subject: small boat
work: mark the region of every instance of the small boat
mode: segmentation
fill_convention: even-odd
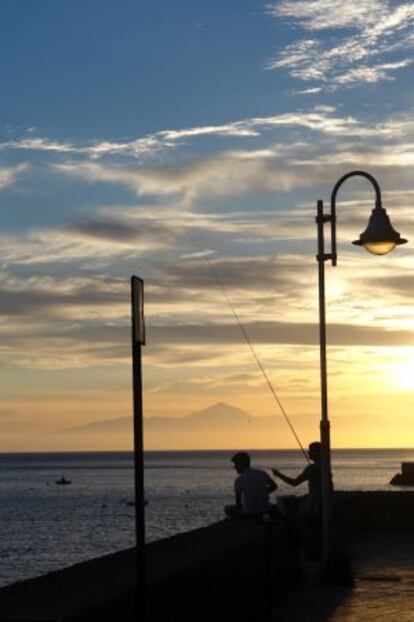
[[[62,477],[58,480],[55,481],[55,484],[58,485],[67,485],[71,484],[71,481],[66,479],[62,474]]]

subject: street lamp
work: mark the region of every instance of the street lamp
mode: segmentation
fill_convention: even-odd
[[[320,430],[322,450],[321,477],[323,556],[323,561],[326,562],[329,554],[331,507],[331,480],[330,425],[328,415],[327,382],[326,349],[325,280],[325,263],[328,259],[335,267],[337,263],[336,236],[336,197],[341,184],[350,177],[361,176],[369,180],[373,185],[376,197],[375,206],[372,212],[366,229],[353,244],[363,246],[371,253],[377,255],[383,255],[393,250],[396,246],[407,242],[398,232],[393,229],[386,211],[382,206],[380,186],[371,174],[358,170],[347,173],[339,179],[332,190],[330,206],[330,213],[324,214],[323,201],[318,199],[316,220],[317,226],[318,252],[316,257],[318,264],[319,307],[320,349],[321,394],[321,415]],[[331,223],[331,253],[325,253],[324,232],[324,225],[327,221]]]

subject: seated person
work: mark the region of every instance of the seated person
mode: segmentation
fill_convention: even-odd
[[[225,508],[226,515],[231,518],[240,517],[246,518],[253,517],[258,517],[268,512],[272,509],[269,499],[269,494],[277,489],[277,485],[265,471],[251,468],[250,463],[250,455],[246,452],[238,452],[233,456],[231,460],[238,475],[235,480],[234,486],[235,496],[235,505],[227,506]]]

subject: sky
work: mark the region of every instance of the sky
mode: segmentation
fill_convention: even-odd
[[[395,0],[227,0],[223,3],[192,0],[149,2],[97,0],[22,2],[3,0],[0,9],[2,93],[0,103],[0,451],[51,451],[132,448],[132,425],[129,276],[136,274],[144,279],[147,343],[143,349],[145,418],[169,418],[167,432],[146,434],[147,449],[228,447],[229,441],[212,420],[212,435],[182,438],[183,421],[173,422],[221,402],[243,410],[252,422],[266,416],[269,422],[246,435],[245,425],[233,424],[232,447],[293,447],[297,446],[241,334],[225,297],[231,302],[304,445],[319,436],[320,402],[315,211],[318,198],[328,204],[333,185],[344,173],[363,168],[378,180],[393,225],[409,243],[380,258],[350,244],[365,227],[375,199],[372,187],[365,179],[351,178],[338,193],[338,267],[327,266],[327,294],[329,401],[333,447],[414,447],[414,321],[413,200],[414,128],[413,101],[414,3]]]

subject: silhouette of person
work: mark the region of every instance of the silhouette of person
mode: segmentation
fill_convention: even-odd
[[[226,515],[231,518],[240,517],[246,518],[253,517],[259,517],[270,511],[272,507],[269,500],[269,494],[273,492],[277,489],[277,485],[271,477],[263,470],[252,468],[250,456],[247,452],[237,452],[231,459],[238,475],[234,483],[235,505],[226,506],[225,511]]]
[[[297,477],[293,478],[285,475],[276,469],[272,469],[273,475],[290,485],[295,487],[306,481],[308,482],[307,511],[314,516],[320,513],[321,495],[321,442],[313,442],[309,444],[308,455],[312,463],[307,466]]]
[[[286,475],[274,468],[272,471],[273,475],[290,485],[295,487],[307,481],[308,485],[308,494],[301,502],[299,508],[303,540],[303,544],[305,551],[309,557],[317,557],[321,543],[321,486],[322,482],[321,477],[321,442],[313,442],[309,444],[308,453],[311,463],[297,477],[293,478]]]

